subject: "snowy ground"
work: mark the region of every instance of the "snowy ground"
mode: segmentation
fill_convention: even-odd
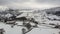
[[[60,30],[59,29],[55,29],[48,27],[40,25],[39,28],[35,28],[26,34],[59,34]],[[37,13],[31,12],[33,13],[28,13],[29,16],[26,18],[31,18],[29,17],[36,18],[34,19],[40,23],[46,23],[47,24],[51,23],[58,24],[56,23],[60,24],[59,22],[60,22],[60,21],[55,21],[51,21],[46,18],[47,14],[45,12],[41,12]],[[5,23],[0,22],[0,28],[4,28],[5,32],[4,34],[22,34],[22,29],[23,27],[18,26],[14,26],[14,28],[10,28],[12,27],[9,25],[3,24]],[[22,15],[16,17],[27,16],[27,13],[23,13]],[[22,25],[22,22],[20,21],[21,22],[17,21],[18,24],[21,25]],[[51,17],[52,19],[52,16],[48,16]],[[53,18],[54,18],[54,17],[53,16]]]
[[[59,29],[55,29],[44,26],[39,26],[39,28],[35,28],[26,34],[59,34],[60,30]],[[22,29],[23,27],[18,26],[14,26],[14,28],[11,28],[10,25],[7,25],[1,22],[0,23],[0,28],[4,28],[5,31],[4,34],[22,34]]]

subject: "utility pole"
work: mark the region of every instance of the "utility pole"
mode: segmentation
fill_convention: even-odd
[[[22,32],[22,34],[26,34],[25,31],[26,31],[23,27]]]
[[[60,34],[60,32],[58,33]]]

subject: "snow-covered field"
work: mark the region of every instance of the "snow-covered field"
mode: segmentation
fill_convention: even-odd
[[[58,29],[54,29],[49,27],[43,26],[39,26],[39,28],[35,28],[33,29],[29,32],[26,34],[59,34],[60,30]],[[22,28],[24,28],[19,26],[15,26],[12,28],[11,29],[10,25],[7,25],[1,22],[0,23],[0,28],[4,28],[5,31],[4,34],[22,34]]]

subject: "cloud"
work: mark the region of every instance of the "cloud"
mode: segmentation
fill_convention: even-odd
[[[60,6],[60,1],[59,3],[60,0],[0,0],[0,6],[6,6],[12,8],[28,8],[26,7],[31,8],[42,8],[40,9],[44,8],[48,8]]]
[[[37,3],[42,3],[49,4],[53,4],[60,5],[60,0],[36,0]]]
[[[0,5],[5,5],[15,3],[23,3],[29,1],[27,0],[0,0]]]

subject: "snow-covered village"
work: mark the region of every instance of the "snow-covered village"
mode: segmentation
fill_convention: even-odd
[[[60,34],[60,6],[59,2],[60,0],[54,0],[56,1],[51,0],[47,1],[49,0],[0,0],[0,34]]]

